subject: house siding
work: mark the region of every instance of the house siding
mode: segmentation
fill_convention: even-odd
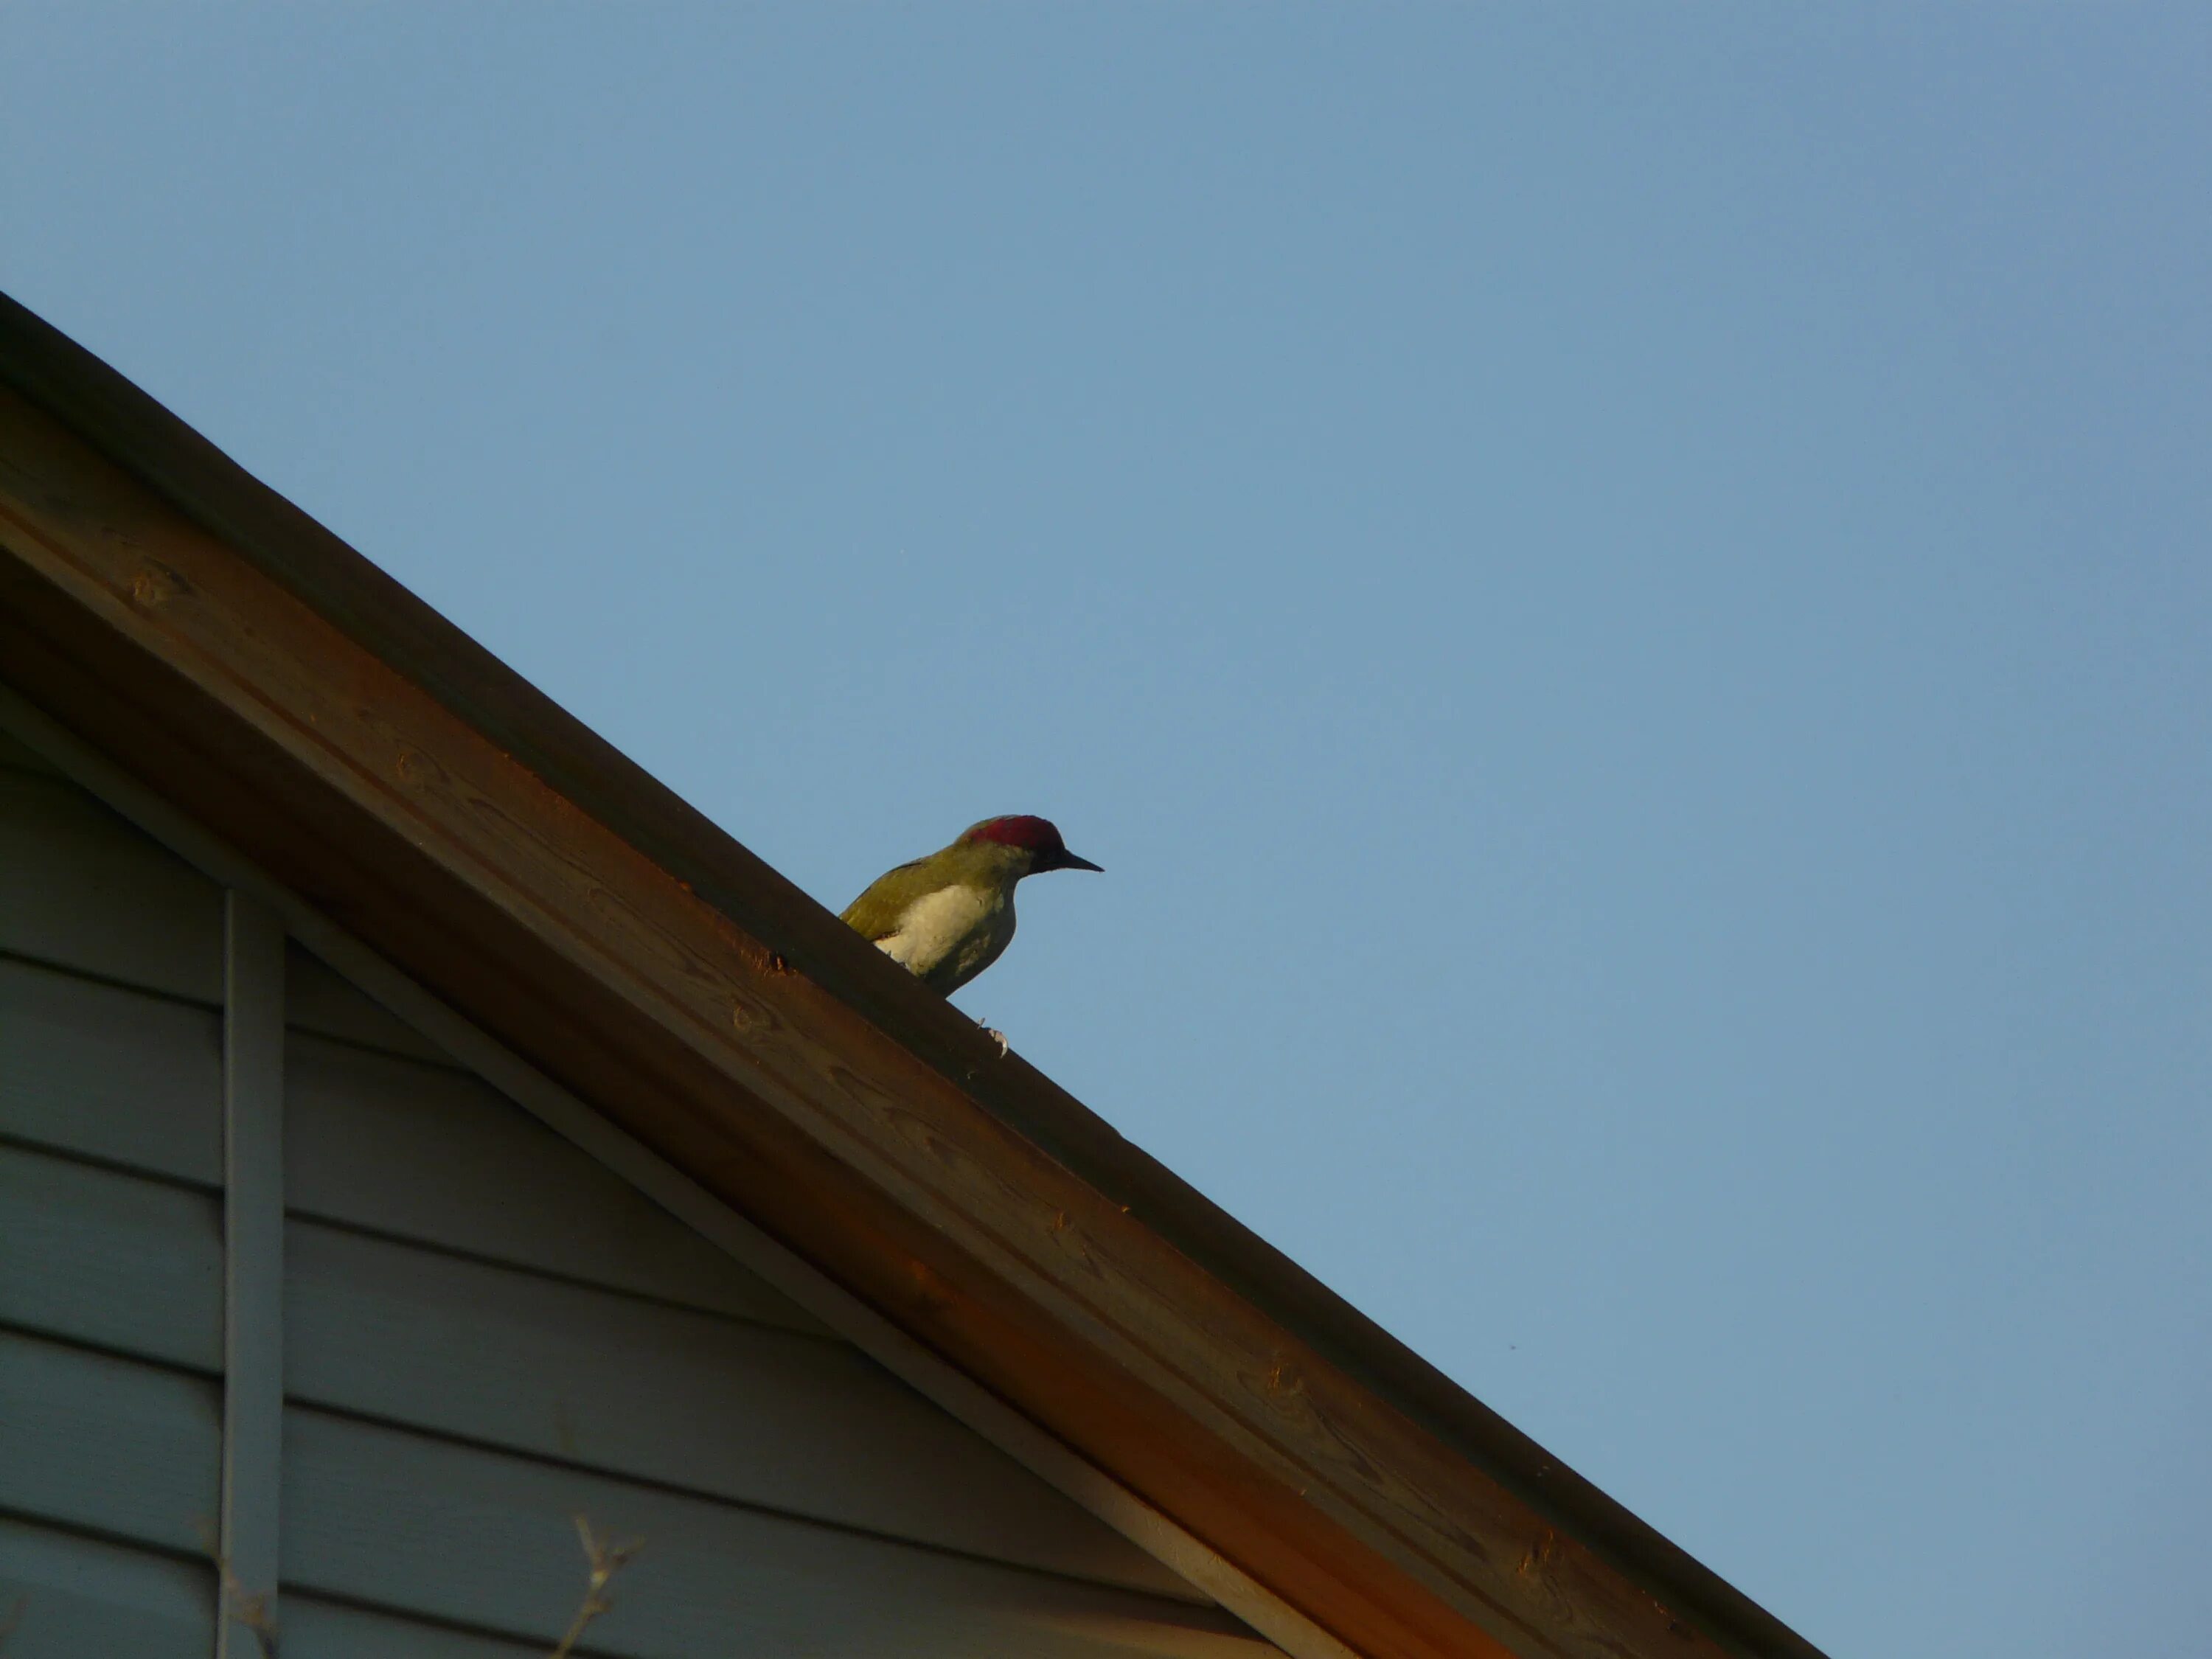
[[[293,945],[283,975],[280,1570],[276,1599],[285,1656],[543,1654],[581,1598],[585,1571],[571,1517],[645,1543],[586,1650],[620,1655],[1259,1656],[1275,1651],[1188,1586]],[[216,1597],[204,1541],[223,1504],[223,892],[21,749],[0,745],[0,1606],[23,1598],[8,1657],[211,1651]]]
[[[221,890],[94,804],[21,749],[0,746],[0,1617],[15,1608],[8,1659],[70,1659],[106,1654],[205,1659],[214,1647],[217,1583],[205,1553],[220,1511],[222,1384]]]

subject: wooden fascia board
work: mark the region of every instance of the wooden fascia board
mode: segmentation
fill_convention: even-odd
[[[950,1010],[414,599],[77,349],[16,310],[0,318],[0,374],[31,394],[7,410],[0,673],[709,1187],[1356,1648],[1371,1653],[1812,1653],[1797,1638],[1562,1468],[1014,1059],[1002,1060]]]

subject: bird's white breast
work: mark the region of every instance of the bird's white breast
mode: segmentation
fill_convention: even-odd
[[[902,914],[897,931],[877,941],[878,947],[902,965],[917,973],[926,973],[983,927],[994,908],[988,894],[964,884],[954,884],[917,899]]]

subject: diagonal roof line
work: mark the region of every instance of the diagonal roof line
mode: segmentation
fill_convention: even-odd
[[[889,1316],[972,1370],[1006,1358],[992,1385],[1353,1646],[1369,1653],[1506,1650],[1569,1654],[1718,1651],[1818,1659],[1810,1645],[1556,1460],[1017,1058],[1006,1059],[967,1022],[849,933],[830,914],[335,536],[246,473],[152,398],[12,301],[0,295],[0,380],[219,544],[193,556],[251,568],[234,585],[240,616],[280,590],[315,624],[423,696],[410,716],[492,750],[516,772],[501,788],[541,787],[548,820],[602,830],[721,919],[731,959],[766,1013],[866,1048],[889,1077],[926,1067],[942,1111],[970,1111],[1000,1177],[1034,1197],[1044,1159],[1079,1188],[1086,1227],[1128,1230],[1130,1247],[1180,1257],[1192,1294],[1211,1280],[1235,1316],[1289,1359],[1294,1385],[1358,1418],[1370,1478],[1325,1493],[1319,1516],[1294,1513],[1306,1491],[1272,1491],[1293,1437],[1229,1386],[1210,1401],[1236,1440],[1206,1480],[1256,1483],[1250,1514],[1206,1522],[1131,1467],[1136,1443],[1168,1419],[1149,1396],[1117,1419],[1100,1402],[1083,1425],[1058,1397],[1024,1395],[1047,1368],[990,1349],[1014,1337],[939,1330],[883,1286],[854,1286]],[[179,704],[170,739],[189,726],[242,778],[284,778],[301,802],[295,820],[352,828],[380,815],[357,776],[319,775],[256,720],[234,665],[208,669],[209,645],[144,630],[126,644],[91,554],[64,573],[55,537],[19,515],[0,529],[15,555],[0,610],[21,595],[26,632],[0,637],[64,641],[41,667],[49,708],[76,696],[110,753],[192,788],[173,759],[132,753],[121,706],[93,714],[87,667],[129,661],[150,684],[192,678],[199,701]],[[1266,1562],[1272,1516],[1305,1540],[1286,1559],[1342,1534],[1344,1585],[1322,1592]],[[357,904],[405,862],[364,826],[356,870],[309,872]],[[515,944],[507,963],[560,981],[577,1006],[607,1010],[635,985],[575,988],[576,962],[538,963]],[[666,1010],[623,1030],[610,1048],[659,1048],[680,1022]],[[787,1243],[821,1261],[836,1243],[795,1212],[781,1230]],[[1053,1336],[1068,1355],[1107,1337],[1084,1326],[1103,1305],[1072,1314]],[[568,929],[588,955],[592,918],[553,908],[518,926]],[[429,947],[419,917],[408,936],[371,939],[401,965]],[[1018,1279],[1007,1255],[992,1288],[1018,1303],[1043,1292]],[[1230,1357],[1193,1352],[1171,1357],[1195,1377]],[[914,1177],[895,1158],[870,1178],[882,1190]],[[707,1074],[671,1048],[663,1071],[696,1080]],[[1423,1444],[1433,1452],[1401,1467],[1376,1449]],[[1124,1338],[1149,1315],[1132,1304],[1116,1313]],[[869,1271],[857,1243],[843,1258],[848,1279]],[[1469,1645],[1454,1647],[1444,1608],[1463,1620]],[[589,1085],[593,1061],[577,1054],[568,1080]],[[845,1150],[855,1166],[874,1155],[865,1135]],[[483,763],[466,744],[432,760]],[[458,842],[440,869],[463,882]],[[915,1190],[914,1214],[950,1200]],[[761,1093],[773,1109],[788,1075]],[[478,896],[519,916],[520,901]],[[664,1123],[664,1156],[682,1136]]]

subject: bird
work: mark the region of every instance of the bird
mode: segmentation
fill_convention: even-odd
[[[1033,874],[1066,868],[1101,872],[1102,866],[1068,850],[1057,827],[1042,817],[1018,815],[985,818],[940,850],[893,868],[871,884],[843,912],[842,919],[929,987],[947,995],[970,981],[999,958],[1015,933],[1014,890],[1020,879]]]

